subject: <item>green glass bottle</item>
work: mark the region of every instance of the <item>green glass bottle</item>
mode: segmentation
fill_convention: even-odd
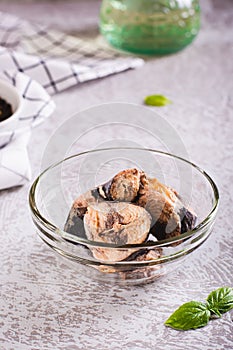
[[[100,14],[100,31],[110,44],[117,48],[136,53],[147,54],[166,54],[176,52],[182,49],[191,43],[198,33],[200,26],[200,6],[198,0],[102,0],[102,4]]]

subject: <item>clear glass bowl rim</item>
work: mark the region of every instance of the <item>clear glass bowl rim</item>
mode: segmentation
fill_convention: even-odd
[[[209,175],[201,168],[192,162],[181,157],[170,153],[149,148],[131,147],[111,147],[109,148],[103,148],[81,152],[70,156],[60,161],[53,164],[46,169],[36,178],[31,187],[29,193],[29,205],[33,215],[40,224],[54,234],[60,236],[60,238],[72,244],[77,243],[88,246],[122,249],[137,248],[146,248],[161,247],[182,241],[193,236],[199,232],[202,233],[202,229],[208,225],[214,218],[217,212],[219,204],[219,192],[215,183]],[[52,169],[69,160],[86,154],[104,151],[110,151],[113,150],[135,150],[155,153],[160,155],[174,158],[184,162],[192,167],[205,177],[211,186],[213,193],[214,202],[211,210],[207,216],[193,229],[185,233],[180,236],[158,241],[152,243],[130,244],[118,246],[113,244],[109,244],[93,241],[69,234],[48,221],[40,212],[37,206],[35,198],[37,187],[41,178]]]

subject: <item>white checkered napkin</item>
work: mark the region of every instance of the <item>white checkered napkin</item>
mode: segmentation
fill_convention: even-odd
[[[100,78],[132,68],[135,68],[143,64],[143,60],[139,58],[129,56],[110,49],[99,37],[95,39],[80,38],[68,35],[48,28],[42,25],[21,21],[10,15],[0,13],[0,45],[8,49],[4,52],[2,51],[0,57],[0,67],[10,67],[11,70],[16,70],[27,74],[37,81],[51,94],[57,93],[77,84],[90,80]],[[1,18],[5,18],[2,23]],[[9,23],[6,19],[9,18]]]
[[[37,125],[49,117],[54,110],[55,105],[51,98],[41,85],[37,82],[33,80],[28,76],[22,73],[13,71],[10,79],[23,99],[22,100],[21,112],[18,117],[17,126],[14,125],[14,129],[2,132],[1,127],[0,128],[0,190],[15,186],[23,185],[24,183],[30,179],[31,173],[27,150],[27,145],[31,132],[31,128]],[[6,74],[0,72],[0,79],[10,80]]]
[[[15,138],[7,147],[0,149],[0,190],[23,185],[30,180],[31,176],[31,169],[27,149],[27,144],[29,140],[31,133],[32,132],[28,131]]]
[[[17,17],[0,12],[0,46],[2,46],[10,48],[15,48],[19,45],[21,37],[21,33],[22,21]]]
[[[54,105],[48,93],[52,94],[57,93],[77,84],[90,80],[104,77],[108,75],[124,71],[131,68],[135,68],[143,64],[143,60],[125,55],[108,48],[100,38],[92,39],[74,37],[48,28],[42,25],[27,22],[16,17],[0,12],[0,79],[2,75],[15,86],[23,97],[24,102],[16,129],[3,134],[0,128],[0,189],[24,184],[30,177],[30,166],[26,148],[31,128],[48,117],[54,109]]]

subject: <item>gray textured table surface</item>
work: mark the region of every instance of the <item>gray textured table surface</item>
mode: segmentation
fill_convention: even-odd
[[[223,285],[233,285],[233,231],[232,227],[233,205],[233,139],[233,99],[233,65],[233,5],[231,0],[205,0],[203,4],[203,28],[194,44],[181,53],[147,62],[144,67],[79,86],[54,97],[58,109],[49,121],[34,132],[29,148],[34,177],[38,174],[41,158],[47,141],[55,128],[65,119],[75,112],[96,104],[112,101],[123,101],[141,104],[142,97],[154,92],[163,93],[175,102],[160,112],[178,131],[186,146],[191,159],[212,174],[220,189],[221,203],[218,218],[212,234],[202,247],[185,262],[180,270],[160,282],[140,287],[104,286],[79,275],[77,271],[69,270],[42,242],[36,235],[29,214],[27,199],[29,185],[0,193],[1,251],[0,345],[0,349],[59,349],[75,350],[108,349],[156,350],[169,349],[233,349],[233,315],[230,311],[219,320],[213,321],[205,328],[182,333],[163,326],[163,322],[176,307],[182,303],[193,299],[202,300],[212,290]],[[47,2],[0,1],[0,10],[52,24],[65,30],[72,30],[96,27],[99,1]],[[64,22],[64,16],[70,20]]]

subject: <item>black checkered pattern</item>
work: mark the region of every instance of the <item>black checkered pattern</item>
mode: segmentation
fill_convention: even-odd
[[[143,60],[121,54],[107,47],[98,39],[79,38],[52,30],[42,25],[34,24],[24,21],[16,17],[0,12],[0,78],[7,78],[17,89],[24,99],[23,109],[20,114],[17,130],[11,130],[3,135],[0,129],[0,189],[21,185],[30,179],[30,165],[26,150],[27,139],[25,143],[26,134],[30,133],[30,129],[44,120],[53,112],[55,106],[49,94],[54,94],[73,86],[89,80],[100,78],[142,65]],[[12,153],[12,145],[21,152]]]
[[[8,15],[3,14],[5,13],[0,12],[0,46],[6,47],[9,48],[15,48],[19,45],[20,41],[21,33],[22,21],[18,18],[14,16]]]
[[[33,79],[37,80],[50,94],[54,94],[64,90],[70,87],[89,80],[100,78],[132,68],[136,67],[142,63],[141,59],[124,55],[107,47],[98,39],[77,38],[48,28],[42,25],[22,21],[15,17],[7,14],[0,13],[0,67],[4,67],[10,76],[12,74],[8,70],[21,72],[25,73]]]

